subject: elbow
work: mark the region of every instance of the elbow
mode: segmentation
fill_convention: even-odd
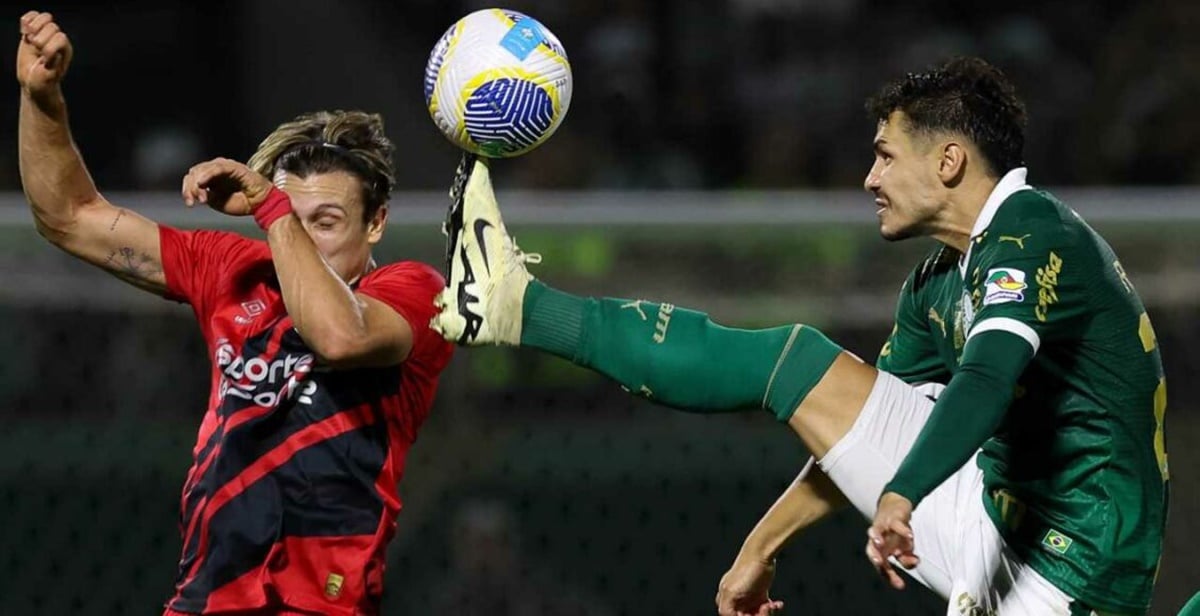
[[[386,342],[377,336],[373,337],[364,333],[341,336],[331,336],[319,341],[313,341],[309,345],[315,355],[323,365],[336,369],[343,369],[367,367],[378,367],[401,364],[405,361],[411,348],[411,343],[402,343],[398,341],[394,344]]]
[[[45,216],[40,216],[35,214],[34,219],[36,229],[39,235],[51,243],[57,246],[63,246],[68,240],[73,226],[73,220],[66,217],[62,217],[57,219]]]
[[[335,368],[346,367],[353,367],[359,363],[366,353],[364,346],[365,337],[351,334],[329,334],[309,343],[313,351],[324,364]]]
[[[67,207],[53,208],[42,208],[30,197],[30,202],[34,215],[35,228],[39,235],[56,246],[64,248],[68,245],[79,230],[80,213],[86,209],[95,207],[106,203],[97,196],[97,198],[80,202],[71,202]]]

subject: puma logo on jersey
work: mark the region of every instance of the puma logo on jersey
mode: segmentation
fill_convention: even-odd
[[[1030,234],[1026,234],[1018,237],[1016,236],[1000,235],[998,238],[998,242],[1010,241],[1018,245],[1021,250],[1024,250],[1024,240],[1032,236]]]
[[[939,325],[939,326],[944,338],[947,334],[946,323],[935,308],[930,308],[928,315],[929,320]]]

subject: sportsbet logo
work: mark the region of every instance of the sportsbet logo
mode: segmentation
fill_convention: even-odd
[[[1053,529],[1047,531],[1042,541],[1042,545],[1050,550],[1059,554],[1066,554],[1073,542],[1073,540]]]
[[[222,399],[229,396],[251,401],[260,407],[273,407],[283,400],[296,396],[300,403],[311,404],[313,395],[318,388],[315,382],[305,380],[313,366],[314,358],[312,354],[294,355],[290,354],[269,362],[259,357],[246,360],[235,352],[233,346],[226,341],[219,341],[213,361],[223,374],[217,395]]]
[[[1025,271],[1009,268],[997,268],[989,270],[985,279],[985,291],[982,305],[990,305],[1011,302],[1019,302],[1024,300],[1023,290],[1027,288]]]

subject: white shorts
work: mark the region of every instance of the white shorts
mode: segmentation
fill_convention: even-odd
[[[920,503],[913,513],[914,551],[921,563],[909,575],[947,600],[947,616],[1069,615],[1072,599],[1022,562],[1004,542],[983,506],[983,476],[974,457]],[[868,521],[874,517],[877,502],[886,483],[891,480],[928,419],[937,395],[944,387],[938,383],[914,387],[885,372],[880,372],[872,391],[852,429],[817,463]]]

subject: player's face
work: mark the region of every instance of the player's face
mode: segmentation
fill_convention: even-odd
[[[289,195],[294,211],[323,257],[343,280],[350,281],[362,275],[370,258],[370,249],[381,237],[387,212],[385,205],[370,222],[363,222],[362,182],[357,176],[343,171],[326,172],[302,177],[282,171],[275,179],[275,184]]]
[[[874,162],[864,182],[865,189],[874,194],[881,235],[888,240],[898,240],[930,233],[929,223],[933,221],[943,201],[944,187],[937,173],[939,160],[933,147],[922,138],[913,136],[907,129],[908,124],[903,112],[896,111],[879,124],[874,140]]]

